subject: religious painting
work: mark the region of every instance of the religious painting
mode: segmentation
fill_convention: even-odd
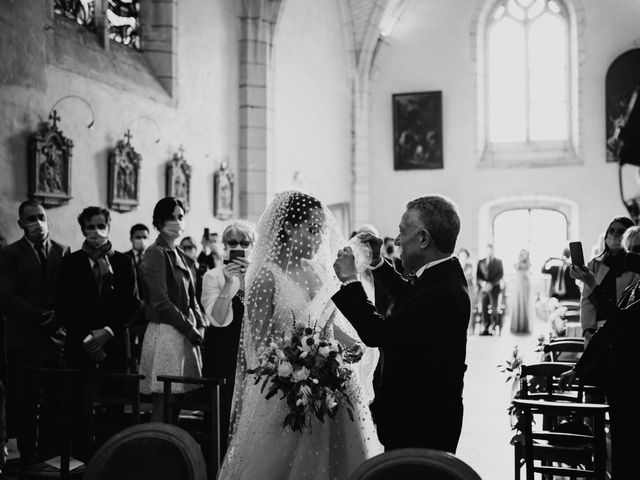
[[[190,185],[192,168],[183,157],[184,150],[180,148],[179,153],[175,154],[172,160],[168,163],[166,171],[166,195],[174,197],[181,200],[187,213],[190,208]]]
[[[109,173],[108,200],[109,208],[116,211],[123,212],[131,211],[139,205],[140,171],[141,157],[130,144],[131,135],[128,130],[125,135],[126,141],[119,141],[117,145],[112,151],[109,156]]]
[[[67,203],[71,198],[71,171],[73,142],[64,136],[57,126],[60,119],[55,110],[49,115],[49,123],[44,124],[38,133],[32,136],[30,140],[29,171],[29,195],[40,202],[44,207],[56,207]]]
[[[617,152],[619,144],[617,137],[617,130],[624,123],[625,115],[635,87],[640,85],[640,47],[626,52],[616,58],[607,71],[605,85],[606,116],[607,162],[617,162]]]
[[[442,95],[440,91],[429,92],[396,94],[392,95],[393,123],[394,170],[429,169],[443,169],[442,124]]]
[[[234,182],[233,173],[230,169],[227,162],[223,161],[220,166],[220,167],[214,174],[214,216],[219,219],[223,220],[231,218],[233,214]]]

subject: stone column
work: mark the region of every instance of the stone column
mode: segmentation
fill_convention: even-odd
[[[270,101],[272,84],[272,53],[274,30],[284,0],[242,0],[240,20],[239,117],[239,149],[238,160],[239,216],[255,221],[266,207],[270,190],[270,178],[272,174],[269,168],[269,162],[273,141]]]

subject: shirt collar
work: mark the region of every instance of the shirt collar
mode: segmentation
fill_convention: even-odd
[[[435,261],[429,262],[416,271],[416,277],[419,278],[424,272],[426,270],[446,261],[452,258],[454,256],[452,255],[448,255],[448,256]]]
[[[31,248],[35,250],[35,243],[30,240],[25,234],[23,238],[24,238]],[[43,243],[45,252],[48,251],[49,237],[47,236]]]

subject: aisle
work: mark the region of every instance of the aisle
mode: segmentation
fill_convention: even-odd
[[[515,345],[519,345],[521,352],[535,355],[534,351],[537,343],[537,334],[545,331],[545,324],[535,318],[533,328],[534,333],[522,335],[511,334],[507,327],[501,336],[483,336],[473,335],[468,337],[467,358],[468,369],[465,377],[464,400],[465,411],[463,427],[457,455],[475,469],[483,480],[510,480],[514,478],[513,449],[508,442],[514,434],[510,427],[507,411],[510,398],[510,384],[505,383],[505,375],[496,367],[509,357]],[[504,324],[508,325],[508,317]]]

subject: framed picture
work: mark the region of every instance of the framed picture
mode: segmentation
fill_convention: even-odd
[[[126,138],[126,142],[120,141],[109,155],[109,177],[108,203],[110,209],[121,212],[126,212],[135,209],[139,204],[140,171],[141,157],[130,144],[131,135],[127,131]]]
[[[442,91],[427,92],[395,94],[392,96],[393,124],[394,170],[425,169],[443,169],[442,126]]]
[[[219,219],[224,220],[231,218],[233,214],[234,182],[233,172],[231,172],[227,162],[223,161],[221,164],[219,169],[214,172],[214,216]]]
[[[49,123],[45,123],[38,132],[31,137],[30,141],[29,164],[29,195],[40,202],[45,207],[54,207],[66,204],[72,198],[71,191],[71,173],[73,142],[64,136],[58,128],[56,123],[60,120],[55,109],[49,117]]]
[[[168,162],[166,169],[166,196],[171,196],[181,200],[187,213],[190,209],[190,186],[192,167],[188,164],[183,155],[182,147],[176,155],[175,153],[172,160]]]
[[[616,58],[607,71],[605,84],[606,116],[607,162],[617,162],[617,156],[618,142],[616,138],[617,128],[623,123],[631,97],[636,86],[640,85],[640,47],[625,52]]]

